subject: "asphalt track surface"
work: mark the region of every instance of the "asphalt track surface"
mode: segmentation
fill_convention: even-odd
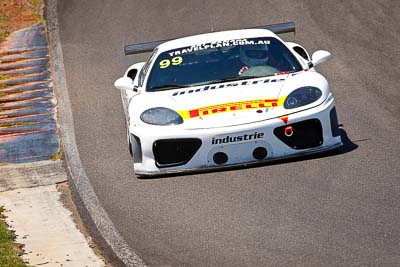
[[[151,1],[113,0],[93,1],[70,0],[59,2],[58,13],[66,76],[72,107],[77,144],[84,168],[103,206],[126,241],[149,266],[340,266],[359,265],[398,266],[400,262],[400,143],[399,139],[400,123],[400,82],[398,65],[400,60],[400,1],[288,1],[236,0],[214,1]],[[130,64],[145,59],[148,55],[124,56],[122,50],[124,44],[157,40],[227,29],[234,29],[295,20],[297,28],[297,35],[287,34],[281,37],[303,44],[310,52],[320,49],[330,50],[335,58],[317,67],[327,78],[336,98],[339,123],[343,124],[344,147],[339,154],[315,157],[264,165],[260,167],[155,179],[138,179],[134,176],[126,144],[123,113],[119,93],[111,84]]]

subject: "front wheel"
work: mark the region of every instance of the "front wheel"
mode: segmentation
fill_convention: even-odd
[[[129,127],[130,126],[126,125],[126,131],[127,137],[128,149],[131,156],[133,157],[133,152],[132,143],[130,138]]]

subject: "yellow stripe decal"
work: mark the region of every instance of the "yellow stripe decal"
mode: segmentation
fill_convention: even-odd
[[[265,108],[272,108],[279,107],[283,106],[283,102],[286,97],[280,97],[282,98],[270,99],[249,100],[247,101],[233,102],[210,106],[197,108],[196,109],[188,110],[176,111],[181,115],[183,119],[189,119],[211,115],[216,114],[227,112],[232,112],[242,110],[256,109]]]

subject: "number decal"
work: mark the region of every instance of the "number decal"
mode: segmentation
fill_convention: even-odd
[[[160,68],[163,68],[161,69],[169,67],[171,62],[169,61],[171,60],[165,59],[161,61],[160,62]]]
[[[182,57],[178,56],[176,58],[175,56],[172,60],[172,64],[174,65],[178,65],[182,63],[183,59]]]
[[[168,68],[171,64],[177,66],[175,65],[179,65],[183,62],[183,58],[179,56],[172,58],[171,62],[169,59],[165,59],[161,61],[160,61],[159,65],[160,63],[160,68],[165,69],[163,68]]]

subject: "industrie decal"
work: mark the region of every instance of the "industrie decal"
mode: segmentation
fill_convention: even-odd
[[[282,98],[268,99],[263,99],[234,102],[226,103],[204,107],[197,108],[189,110],[181,111],[176,111],[181,115],[183,119],[190,119],[197,118],[205,116],[235,111],[256,109],[265,108],[272,108],[279,107],[283,106],[283,102],[286,97],[280,97]]]
[[[254,132],[254,133],[238,135],[227,135],[224,137],[219,137],[221,138],[216,137],[212,138],[211,143],[213,145],[220,144],[224,144],[240,142],[245,141],[253,141],[264,138],[264,133],[262,132]]]

